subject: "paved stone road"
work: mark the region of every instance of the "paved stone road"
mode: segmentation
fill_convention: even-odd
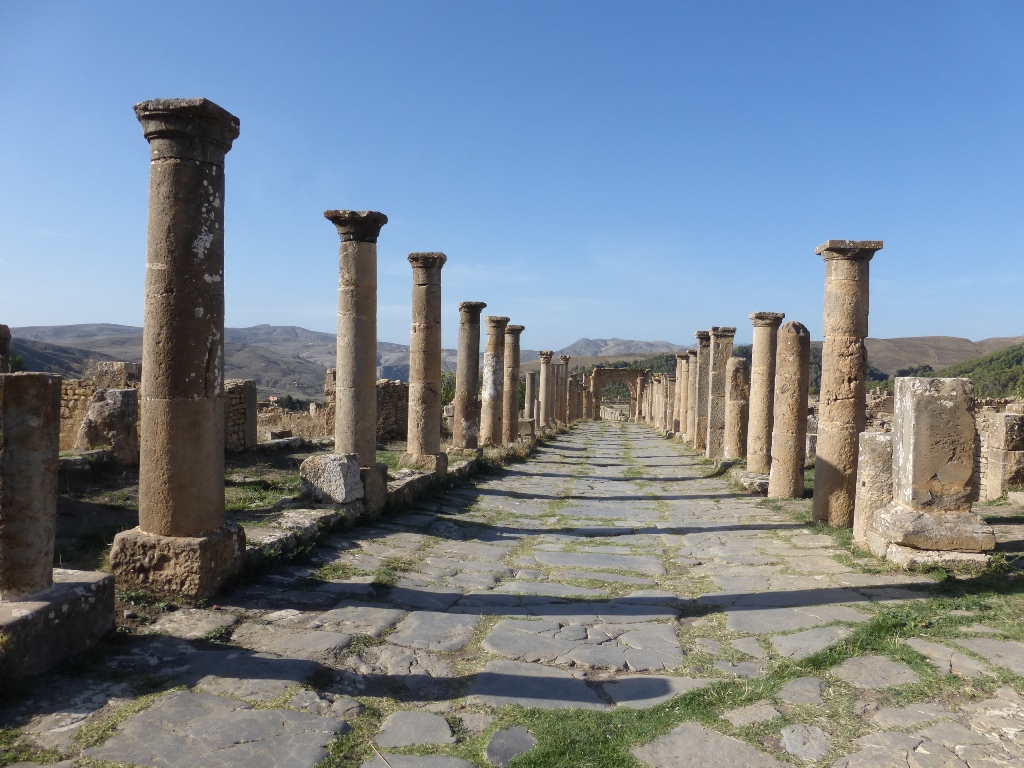
[[[44,744],[73,751],[75,732],[137,698],[140,676],[184,686],[161,695],[82,753],[92,759],[162,766],[312,766],[327,755],[326,746],[361,721],[364,703],[382,714],[372,753],[350,765],[442,768],[475,764],[454,755],[459,743],[487,736],[478,765],[504,765],[545,737],[495,719],[495,708],[510,704],[543,709],[576,708],[601,711],[655,707],[681,694],[728,681],[765,682],[763,698],[695,720],[680,720],[631,747],[635,759],[655,767],[829,765],[845,768],[1024,765],[1024,701],[1009,684],[1024,674],[1024,646],[977,624],[954,646],[918,638],[907,641],[923,657],[916,668],[885,655],[847,653],[805,675],[794,665],[847,638],[883,606],[927,598],[932,582],[924,576],[868,572],[836,546],[832,536],[811,533],[787,510],[735,493],[705,464],[639,425],[602,423],[583,426],[540,450],[536,458],[368,529],[326,541],[307,564],[278,569],[227,594],[214,609],[173,612],[153,628],[163,634],[126,643],[107,663],[108,675],[55,680],[19,707],[35,717],[27,728]],[[979,679],[1003,676],[987,698],[929,700],[926,682],[950,674]]]

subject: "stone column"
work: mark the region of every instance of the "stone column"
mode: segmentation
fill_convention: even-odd
[[[10,600],[49,589],[52,584],[54,541],[56,525],[57,479],[61,400],[61,376],[37,373],[0,374],[0,600]]]
[[[539,395],[540,421],[538,427],[546,429],[551,426],[552,416],[552,399],[553,389],[551,360],[553,355],[553,351],[539,351],[540,362]]]
[[[536,395],[536,385],[537,387],[536,374],[533,372],[528,372],[526,376],[525,403],[524,418],[531,419],[535,419],[535,413],[534,402]]]
[[[698,343],[697,360],[695,419],[695,431],[693,435],[693,447],[695,451],[704,452],[707,446],[710,348],[710,333],[706,331],[696,331],[695,336]]]
[[[698,377],[698,350],[690,350],[687,352],[688,366],[686,428],[685,441],[692,446],[695,440],[696,426],[697,385]]]
[[[686,370],[688,359],[685,353],[677,353],[676,358],[675,397],[673,405],[673,430],[677,436],[685,433],[685,395],[688,378]]]
[[[519,412],[520,352],[520,337],[525,328],[521,325],[508,325],[505,329],[504,352],[504,384],[502,430],[502,442],[506,444],[514,443],[518,440]]]
[[[724,444],[724,459],[743,459],[746,455],[750,384],[748,362],[742,358],[731,357],[727,364],[726,377],[727,381]]]
[[[505,353],[505,329],[509,322],[509,317],[489,316],[485,318],[487,338],[483,362],[481,400],[482,402],[480,440],[482,445],[500,445],[502,441],[502,427]]]
[[[886,507],[893,499],[893,433],[862,432],[859,437],[857,484],[853,530],[854,541],[861,547],[868,548],[867,532],[871,529],[874,516],[877,511]]]
[[[8,326],[0,324],[0,373],[7,373],[10,369],[10,349],[12,337]]]
[[[872,552],[905,567],[933,564],[984,564],[995,545],[993,529],[972,512],[973,487],[975,480],[974,453],[975,449],[974,386],[969,378],[936,379],[900,377],[896,379],[893,433],[893,501],[873,515],[866,537]]]
[[[778,328],[784,318],[784,313],[756,312],[749,316],[753,324],[753,338],[750,395],[750,410],[746,454],[748,471],[761,474],[769,474],[771,463],[771,438],[773,423],[775,366]]]
[[[559,357],[561,372],[560,377],[561,386],[560,397],[558,406],[560,415],[563,422],[568,424],[570,420],[568,406],[569,388],[568,384],[570,356],[564,354]]]
[[[733,339],[737,329],[730,327],[711,327],[710,332],[708,422],[707,440],[705,452],[706,457],[716,461],[720,460],[724,454],[724,447],[726,384],[726,368],[732,353]]]
[[[410,254],[408,258],[413,270],[412,317],[410,352],[408,430],[407,450],[400,460],[401,464],[435,473],[440,481],[447,475],[447,455],[440,451],[441,409],[441,271],[448,258],[442,253],[421,252]]]
[[[859,433],[865,428],[865,381],[867,361],[864,340],[868,333],[869,264],[873,256],[883,245],[881,241],[829,240],[815,250],[825,261],[824,336],[813,506],[813,518],[834,527],[848,527],[852,525],[856,491],[856,476]]]
[[[244,529],[225,520],[224,477],[225,428],[224,423],[224,159],[239,131],[239,119],[204,98],[143,101],[134,107],[151,151],[142,379],[139,492],[139,527],[116,536],[109,561],[119,584],[145,584],[199,598],[211,595],[243,566]]]
[[[337,341],[337,360],[335,390],[335,454],[358,454],[360,468],[371,467],[376,464],[377,426],[376,376],[377,346],[377,242],[380,231],[388,219],[384,214],[370,211],[328,210],[323,215],[335,225],[340,236]]]
[[[461,450],[472,450],[477,448],[480,425],[481,407],[478,394],[480,373],[479,351],[480,347],[480,314],[487,305],[483,302],[463,302],[459,304],[460,322],[457,358],[456,389],[453,428],[453,448]]]
[[[782,326],[777,337],[776,372],[774,390],[773,432],[771,446],[772,455],[768,494],[768,498],[802,498],[804,494],[804,467],[807,420],[806,414],[809,379],[810,334],[802,324],[792,321]]]

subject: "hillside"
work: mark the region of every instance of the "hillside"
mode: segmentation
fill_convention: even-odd
[[[1024,397],[1024,344],[1019,344],[979,358],[942,369],[933,374],[936,378],[962,377],[971,378],[975,385],[976,395],[982,397]]]
[[[11,349],[12,353],[22,358],[25,370],[60,374],[66,378],[81,378],[93,361],[121,359],[99,353],[51,343],[35,341],[27,341],[16,337],[12,339]]]
[[[582,338],[569,346],[557,351],[556,355],[566,354],[574,358],[611,357],[619,356],[624,357],[632,356],[645,357],[659,353],[672,353],[689,348],[667,342],[657,341],[652,342],[620,339],[594,339]]]
[[[937,370],[979,358],[1014,345],[1024,343],[1024,336],[991,338],[976,342],[963,338],[938,336],[886,339],[866,339],[869,364],[892,377],[898,369],[921,365],[928,365]]]

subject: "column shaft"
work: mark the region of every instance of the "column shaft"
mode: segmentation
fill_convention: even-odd
[[[806,447],[807,405],[810,346],[809,332],[802,324],[791,321],[782,326],[778,334],[772,443],[772,458],[770,472],[768,497],[773,498],[801,498],[804,493],[804,463]]]
[[[509,322],[509,317],[488,316],[484,318],[487,337],[483,363],[481,401],[482,405],[480,441],[482,445],[500,445],[502,441],[502,426],[504,383],[505,337],[505,329]]]
[[[540,363],[539,390],[540,422],[537,428],[547,428],[551,427],[552,387],[552,369],[551,360],[553,355],[552,351],[539,351]]]
[[[773,427],[775,366],[778,328],[784,318],[784,313],[758,312],[750,315],[753,325],[753,339],[751,371],[749,424],[747,442],[747,467],[750,472],[766,474],[770,471],[771,459],[771,438]]]
[[[521,325],[508,325],[505,329],[504,356],[503,372],[504,380],[502,428],[502,443],[511,444],[518,440],[519,412],[520,352],[520,337],[525,328]]]
[[[486,304],[482,302],[463,302],[459,304],[460,314],[460,322],[457,357],[456,388],[453,428],[453,447],[457,449],[474,449],[478,447],[481,407],[478,393],[480,374],[480,315]]]
[[[410,353],[408,433],[407,453],[413,456],[437,456],[440,452],[441,402],[441,272],[447,257],[441,253],[413,253],[408,256],[413,269],[412,317]]]
[[[731,357],[735,328],[711,327],[710,332],[708,415],[707,439],[705,453],[706,457],[718,461],[724,456],[724,443],[726,392],[726,377],[728,361]]]
[[[750,384],[749,379],[749,367],[745,359],[733,357],[728,360],[726,376],[727,380],[725,426],[725,437],[723,455],[724,459],[743,459],[746,455]]]

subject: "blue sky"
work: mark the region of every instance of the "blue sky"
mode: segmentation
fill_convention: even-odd
[[[821,336],[823,266],[813,249],[829,237],[886,241],[872,265],[871,336],[949,335],[979,338],[1022,334],[1024,172],[1024,4],[1017,2],[423,2],[68,2],[2,0],[0,21],[0,321],[13,326],[98,322],[142,324],[148,150],[130,106],[149,97],[207,96],[241,118],[241,135],[226,160],[227,325],[279,324],[334,330],[338,236],[321,214],[327,208],[377,209],[390,216],[379,241],[379,337],[406,344],[409,333],[410,252],[440,250],[450,257],[443,273],[445,346],[456,345],[459,300],[480,300],[526,327],[524,348],[560,348],[583,336],[692,342],[694,329],[737,324],[737,342],[749,341],[751,311],[783,311]]]

